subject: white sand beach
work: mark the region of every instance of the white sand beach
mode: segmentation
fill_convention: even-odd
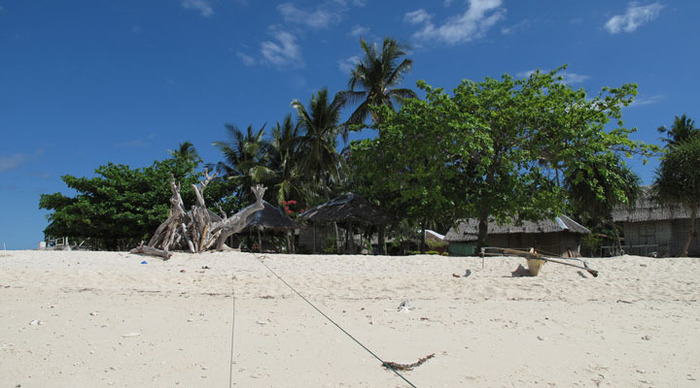
[[[4,251],[0,252],[0,387],[13,387],[373,387],[519,387],[700,387],[700,259],[655,259],[630,256],[587,260],[601,275],[595,279],[585,271],[548,262],[538,277],[514,277],[510,275],[525,259],[500,257],[481,259],[422,255],[406,257],[327,255],[265,255],[264,263],[382,360],[408,364],[434,353],[434,357],[411,371],[401,371],[409,385],[310,306],[249,253],[175,254],[171,260],[112,252]],[[398,311],[404,300],[412,309]]]

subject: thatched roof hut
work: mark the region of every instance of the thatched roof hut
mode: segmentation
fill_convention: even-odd
[[[389,221],[389,217],[381,208],[362,196],[354,193],[345,193],[327,202],[310,209],[300,214],[299,219],[313,224],[312,233],[305,234],[304,239],[301,243],[315,252],[318,247],[322,246],[327,237],[325,231],[316,234],[316,224],[336,223],[345,228],[345,244],[347,252],[354,252],[354,240],[353,227],[357,225],[368,226],[379,226],[380,251],[383,251],[383,226]]]
[[[658,257],[676,256],[682,253],[685,244],[692,228],[691,221],[691,210],[679,205],[672,206],[659,204],[652,199],[648,187],[645,187],[642,194],[633,207],[616,207],[613,211],[613,221],[622,223],[625,238],[624,251],[629,254],[644,255],[650,255]],[[694,236],[689,247],[688,254],[692,256],[700,256],[700,238]]]
[[[263,204],[264,208],[249,215],[246,219],[246,226],[240,233],[247,233],[252,240],[253,232],[257,238],[257,246],[252,246],[248,248],[260,251],[268,250],[279,251],[280,247],[274,244],[271,246],[267,240],[267,247],[263,246],[265,242],[262,237],[263,233],[267,234],[271,233],[276,234],[284,233],[286,241],[286,252],[292,252],[293,248],[290,239],[289,231],[295,229],[296,226],[293,220],[286,216],[281,209],[263,200]]]
[[[345,223],[350,222],[354,224],[373,225],[383,224],[387,222],[388,218],[386,214],[379,207],[360,195],[352,193],[345,193],[327,202],[310,209],[300,214],[299,218],[303,220],[314,222],[330,222]]]
[[[619,206],[614,208],[612,214],[614,222],[640,222],[661,221],[679,219],[690,219],[691,215],[689,209],[683,207],[679,205],[671,206],[662,206],[652,200],[646,191],[637,201],[634,207]]]
[[[582,235],[589,234],[589,230],[567,216],[563,215],[550,220],[534,221],[525,220],[518,222],[499,223],[492,220],[488,222],[488,229],[487,244],[504,248],[526,248],[533,247],[548,252],[564,255],[578,255],[580,248],[580,240]],[[455,255],[464,254],[474,254],[475,243],[478,239],[478,233],[479,223],[477,219],[468,219],[451,228],[444,238],[450,243],[450,253]]]
[[[264,208],[248,216],[246,220],[246,226],[244,230],[255,229],[277,231],[287,231],[295,228],[295,224],[290,218],[285,215],[279,207],[274,206],[266,201],[263,201]]]

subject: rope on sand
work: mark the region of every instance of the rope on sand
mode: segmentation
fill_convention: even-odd
[[[234,343],[235,321],[235,312],[236,308],[235,303],[235,292],[234,283],[235,275],[231,274],[231,286],[232,308],[232,315],[231,332],[230,355],[230,361],[229,366],[230,364],[229,377],[229,388],[231,388],[233,383],[233,373],[234,351]]]
[[[265,256],[260,257],[254,252],[252,252],[257,261],[289,288],[304,301],[325,318],[356,343],[381,363],[385,367],[390,370],[409,385],[414,388],[418,388],[400,373],[394,366],[401,366],[401,364],[391,363],[393,362],[387,362],[383,360],[348,332],[311,302],[273,270],[263,261]],[[427,360],[434,355],[430,355],[423,360],[419,360],[418,366]]]

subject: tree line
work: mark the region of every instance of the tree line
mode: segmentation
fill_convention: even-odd
[[[354,191],[377,203],[394,216],[393,233],[414,234],[417,229],[435,228],[444,231],[459,218],[471,217],[479,219],[479,242],[484,243],[489,219],[543,219],[567,212],[595,230],[615,231],[611,215],[613,206],[635,203],[640,180],[623,161],[634,154],[647,158],[655,156],[661,149],[630,138],[636,129],[624,127],[621,109],[631,103],[638,90],[635,84],[603,89],[595,96],[565,84],[560,73],[565,67],[549,72],[535,72],[521,79],[505,74],[500,79],[464,80],[450,93],[421,81],[417,85],[425,96],[422,100],[414,90],[399,87],[403,77],[413,66],[404,46],[387,37],[380,47],[361,40],[364,57],[352,70],[347,90],[331,95],[325,87],[314,94],[306,105],[297,99],[290,103],[295,112],[269,128],[225,126],[229,140],[212,143],[221,152],[223,160],[205,165],[192,145],[186,141],[165,160],[142,169],[110,164],[97,169],[98,178],[63,177],[64,182],[80,194],[70,198],[59,193],[41,196],[40,207],[52,211],[45,234],[53,236],[75,236],[100,240],[106,249],[118,249],[148,237],[167,214],[170,172],[186,187],[197,182],[202,166],[219,174],[207,187],[207,203],[230,213],[254,201],[249,188],[259,183],[269,187],[264,199],[276,205],[294,203],[296,212],[323,202],[342,192]],[[369,127],[378,131],[375,138],[356,141],[339,151],[341,140],[346,146],[349,132]],[[678,147],[668,144],[658,174],[663,176],[664,164]],[[347,120],[340,121],[343,108],[354,107]]]

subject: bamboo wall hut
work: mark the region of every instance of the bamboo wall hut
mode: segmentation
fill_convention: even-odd
[[[644,255],[651,255],[659,257],[676,256],[681,253],[691,230],[691,213],[688,209],[681,206],[662,206],[651,199],[647,188],[633,208],[625,207],[618,207],[613,210],[613,221],[622,224],[625,239],[623,249],[627,254]],[[689,256],[700,256],[700,240],[696,235],[692,240],[688,252]]]
[[[328,237],[334,238],[343,242],[345,252],[354,254],[356,242],[354,235],[354,228],[358,226],[368,229],[374,226],[378,228],[380,253],[384,244],[383,238],[384,226],[388,220],[388,216],[376,205],[360,195],[352,193],[345,193],[327,202],[310,209],[300,214],[299,219],[309,224],[311,228],[303,228],[300,232],[300,246],[314,253],[319,251]],[[343,230],[342,234],[336,231],[332,224]]]
[[[589,230],[563,214],[552,220],[512,222],[501,224],[491,220],[488,224],[487,245],[495,247],[517,249],[534,248],[540,251],[567,257],[580,256],[580,245],[582,236],[591,232]],[[479,254],[475,250],[478,237],[478,219],[467,219],[449,230],[445,238],[450,244],[448,248],[450,255],[459,256]]]

